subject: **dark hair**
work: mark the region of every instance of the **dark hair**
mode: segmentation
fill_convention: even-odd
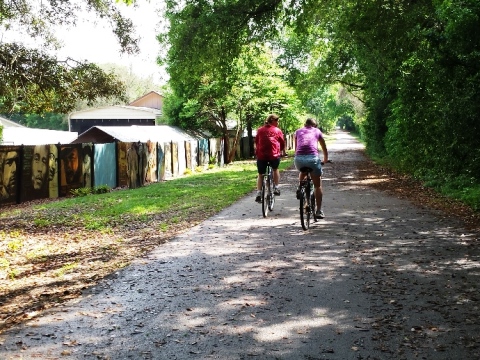
[[[314,119],[310,118],[307,118],[306,123],[305,121],[305,126],[317,127],[317,124]]]

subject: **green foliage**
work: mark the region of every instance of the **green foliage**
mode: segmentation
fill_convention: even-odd
[[[24,126],[32,128],[45,129],[57,130],[68,131],[68,117],[67,115],[51,113],[46,113],[38,115],[34,114],[13,113],[4,116],[11,120],[16,122]]]
[[[19,30],[29,35],[35,42],[39,51],[18,43],[0,43],[0,112],[30,114],[56,113],[65,114],[73,109],[77,100],[84,100],[91,105],[98,97],[125,99],[125,87],[113,74],[104,72],[96,65],[71,59],[59,60],[51,52],[58,44],[50,26],[57,24],[70,24],[75,22],[78,14],[83,7],[75,1],[63,1],[61,7],[56,0],[43,1],[40,7],[34,5],[30,0],[19,2],[15,1],[3,2],[0,8],[0,27],[6,32]],[[91,1],[83,0],[89,12],[111,20],[113,31],[119,41],[123,53],[138,53],[137,39],[132,36],[132,22],[122,16],[114,0]],[[131,0],[126,0],[123,1],[130,4]]]
[[[81,197],[93,194],[102,194],[107,193],[111,191],[110,187],[106,185],[102,185],[100,186],[92,187],[88,187],[73,189],[70,190],[70,194],[75,197]]]
[[[165,220],[165,228],[171,224],[174,218],[177,222],[191,221],[192,214],[198,212],[204,214],[213,214],[244,196],[255,188],[257,172],[254,160],[236,163],[210,171],[193,174],[189,176],[152,184],[148,186],[126,191],[115,191],[95,196],[71,197],[52,202],[34,206],[32,217],[39,220],[49,221],[50,226],[58,226],[87,229],[106,232],[113,231],[119,226],[131,226],[137,223],[143,225],[154,216]],[[280,169],[284,169],[292,165],[293,158],[282,160]]]

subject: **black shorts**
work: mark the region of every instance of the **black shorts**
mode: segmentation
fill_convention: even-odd
[[[274,170],[278,169],[280,162],[280,158],[276,158],[278,159],[270,160],[258,160],[257,158],[257,169],[259,174],[265,174],[267,166],[269,163],[273,170]]]

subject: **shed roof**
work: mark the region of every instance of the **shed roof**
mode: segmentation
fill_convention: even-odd
[[[7,127],[3,129],[3,145],[31,145],[63,144],[68,144],[78,137],[78,133],[74,132],[54,130],[30,128],[26,127]]]
[[[145,107],[129,106],[108,106],[106,107],[96,108],[73,112],[69,116],[70,119],[139,119],[152,119],[154,120],[161,116],[161,110],[152,108]]]
[[[3,126],[4,128],[15,127],[20,128],[24,128],[25,126],[19,124],[6,118],[0,116],[0,126]]]
[[[134,126],[95,126],[81,134],[71,143],[109,143],[117,140],[123,142],[144,142],[151,141],[155,142],[178,141],[186,141],[197,140],[201,138],[201,136],[194,134],[190,134],[177,127],[165,125],[151,126]]]
[[[151,97],[158,97],[163,98],[164,96],[160,93],[156,91],[151,91],[138,98],[129,103],[129,106],[135,106],[136,103],[139,103],[146,98]]]

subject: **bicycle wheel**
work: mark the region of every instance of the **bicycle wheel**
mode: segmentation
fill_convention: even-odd
[[[306,193],[307,192],[305,188],[301,189],[302,193],[300,200],[300,215],[301,223],[303,230],[307,230],[309,229],[310,221],[310,210],[309,206],[308,197]]]
[[[262,211],[263,217],[267,217],[269,208],[268,207],[269,196],[268,194],[269,192],[267,188],[269,185],[265,175],[263,178],[263,180],[261,193],[262,207]]]
[[[274,185],[273,178],[273,174],[270,172],[268,180],[269,184],[268,189],[268,193],[269,197],[268,200],[268,209],[273,212],[273,208],[275,203]]]

